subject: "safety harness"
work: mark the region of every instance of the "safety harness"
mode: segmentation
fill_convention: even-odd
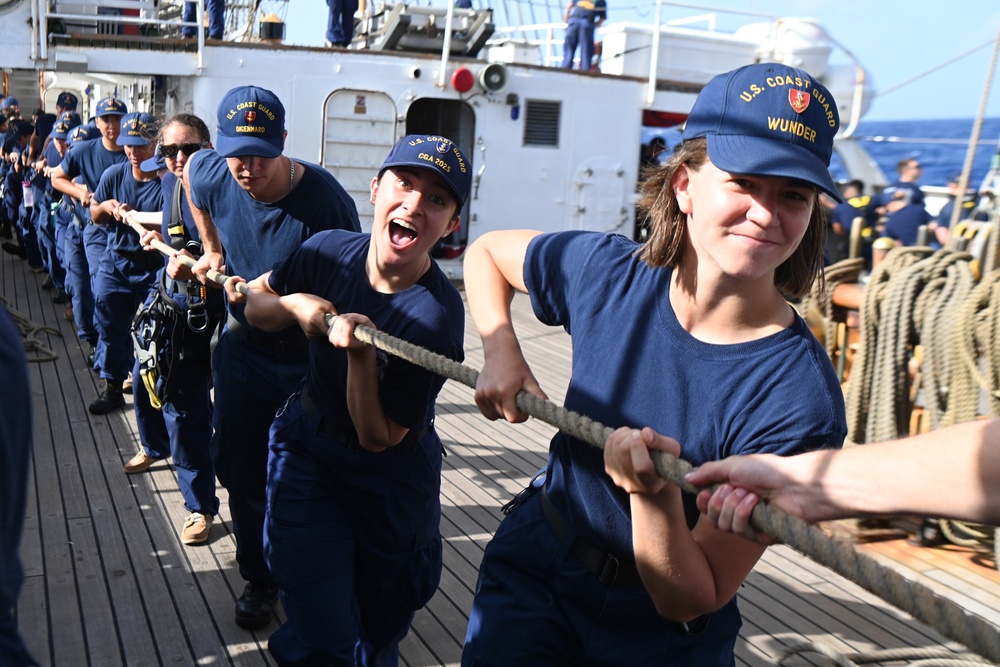
[[[164,271],[160,272],[158,284],[148,303],[142,307],[133,319],[131,333],[142,380],[154,409],[161,409],[164,402],[168,401],[172,393],[171,370],[177,361],[184,358],[186,329],[198,334],[208,330],[213,320],[208,310],[207,287],[195,281],[175,281]],[[169,244],[176,250],[186,249],[197,258],[204,252],[200,243],[192,239],[184,224],[181,209],[182,183],[178,178],[173,189],[168,227]],[[183,308],[172,298],[177,292],[186,294],[187,308]]]

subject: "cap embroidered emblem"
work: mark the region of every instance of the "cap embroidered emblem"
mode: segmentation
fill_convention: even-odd
[[[803,113],[808,107],[811,100],[811,96],[810,93],[796,89],[789,89],[789,101],[792,108],[798,113]]]
[[[255,121],[256,117],[256,111],[246,111],[245,114],[245,118],[248,123],[252,123]]]
[[[439,141],[436,145],[436,151],[439,153],[447,153],[450,148],[450,143],[443,141]]]

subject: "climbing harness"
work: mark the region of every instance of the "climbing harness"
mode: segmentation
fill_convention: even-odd
[[[161,270],[156,289],[148,303],[143,305],[132,321],[131,334],[142,381],[147,391],[152,407],[159,410],[169,399],[174,388],[171,371],[175,363],[184,356],[186,330],[196,333],[205,332],[214,321],[208,310],[207,288],[196,281],[175,281]],[[185,249],[199,257],[202,251],[201,244],[192,240],[183,223],[180,200],[182,194],[181,181],[177,180],[172,194],[170,220],[168,226],[169,250]],[[181,308],[175,300],[173,294],[184,294],[187,308]],[[140,224],[136,231],[145,231]]]

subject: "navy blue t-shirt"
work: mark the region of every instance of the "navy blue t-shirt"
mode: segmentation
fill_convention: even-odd
[[[845,235],[849,236],[852,229],[854,218],[861,217],[870,222],[873,218],[873,203],[872,198],[865,195],[850,198],[833,209],[831,213],[831,221],[842,225]]]
[[[883,236],[897,240],[904,246],[912,246],[916,244],[919,227],[927,224],[933,219],[922,204],[911,204],[889,214],[883,232]]]
[[[82,181],[86,186],[89,192],[94,193],[99,185],[102,174],[112,165],[129,161],[124,151],[111,151],[105,148],[101,138],[74,142],[72,150],[68,151],[60,166],[70,180],[74,180],[77,176],[82,176]]]
[[[566,327],[573,339],[572,372],[564,406],[613,428],[648,426],[681,442],[682,457],[694,465],[732,455],[765,452],[788,455],[814,449],[841,447],[847,431],[843,394],[829,357],[799,316],[790,328],[751,342],[723,345],[705,343],[693,337],[679,323],[668,299],[672,270],[651,267],[636,257],[638,244],[621,236],[586,232],[563,232],[538,236],[530,243],[524,265],[524,277],[537,318],[546,324]],[[632,555],[630,506],[627,494],[605,473],[603,451],[558,432],[551,443],[546,486],[552,502],[586,540],[620,555]],[[691,497],[684,497],[691,527],[698,516]]]
[[[109,199],[115,199],[121,203],[130,205],[133,210],[145,212],[159,212],[162,206],[161,185],[159,177],[146,181],[137,181],[133,174],[131,162],[114,164],[105,171],[93,196],[93,202],[101,203]],[[139,234],[125,223],[113,220],[104,223],[109,232],[108,251],[115,253],[121,257],[140,258],[146,254],[142,247]],[[153,265],[158,262],[156,255],[150,254],[149,261],[143,264]]]
[[[174,173],[168,170],[163,173],[160,178],[162,195],[162,218],[161,233],[167,244],[172,244],[170,233],[174,188],[180,181]],[[181,191],[180,196],[180,207],[181,217],[186,235],[190,241],[200,243],[200,235],[190,209],[185,193]],[[164,282],[168,287],[168,292],[176,304],[183,310],[187,310],[187,281],[178,282],[168,279]],[[221,313],[224,309],[223,302],[223,291],[219,289],[209,288],[205,293],[209,311],[215,314]],[[165,272],[169,259],[164,256],[164,268],[160,270]]]
[[[598,20],[606,18],[606,4],[605,0],[573,0],[573,5],[568,16],[571,21],[581,21],[592,24],[595,24]]]
[[[365,268],[371,235],[337,230],[322,232],[312,237],[276,266],[269,279],[270,286],[279,294],[308,293],[320,296],[333,303],[339,313],[356,312],[368,316],[378,330],[460,362],[464,359],[463,345],[465,309],[460,295],[435,262],[413,287],[388,295],[372,289]],[[402,426],[418,429],[430,424],[434,415],[434,402],[446,378],[377,349],[380,400],[387,417]],[[343,427],[353,426],[347,406],[347,352],[333,346],[325,339],[310,340],[310,358],[305,387],[311,396],[321,396],[324,417]]]
[[[203,149],[191,156],[188,166],[192,202],[211,216],[225,250],[227,274],[241,276],[249,281],[267,272],[316,232],[333,229],[361,231],[355,202],[330,173],[317,165],[296,163],[306,169],[296,169],[297,184],[290,194],[275,203],[258,202],[244,191],[230,173],[226,160],[213,150]],[[241,305],[228,304],[229,312],[244,325],[248,326]],[[286,330],[282,335],[293,333]]]

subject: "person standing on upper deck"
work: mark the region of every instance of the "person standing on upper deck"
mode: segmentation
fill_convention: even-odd
[[[225,0],[205,0],[205,12],[209,20],[209,28],[207,37],[211,39],[220,40],[224,39],[225,19]],[[183,22],[197,22],[196,2],[187,2],[186,1],[182,18]],[[198,35],[196,27],[184,26],[181,31],[183,38],[194,38]]]
[[[358,0],[326,0],[329,8],[328,25],[326,36],[327,46],[332,46],[346,47],[350,46],[353,37],[354,25],[354,16],[359,6]]]
[[[580,69],[586,71],[591,70],[594,53],[594,41],[596,28],[600,27],[607,17],[605,0],[570,0],[565,12],[564,20],[567,24],[564,46],[564,56],[561,68],[572,69],[574,56],[578,46],[580,50]]]
[[[300,162],[283,155],[286,133],[284,106],[273,92],[256,86],[240,86],[227,92],[217,111],[217,150],[203,149],[192,154],[184,168],[184,186],[205,252],[193,269],[201,282],[206,282],[209,268],[233,275],[256,276],[266,273],[316,232],[331,229],[361,230],[356,207],[352,198],[328,171],[317,165]],[[263,540],[269,430],[276,412],[304,377],[308,359],[308,340],[296,324],[277,332],[266,332],[247,324],[243,306],[227,303],[228,314],[212,358],[215,393],[214,432],[212,449],[216,475],[229,494],[240,574],[248,582],[236,605],[236,624],[249,629],[263,628],[270,622],[278,589],[264,561]]]

